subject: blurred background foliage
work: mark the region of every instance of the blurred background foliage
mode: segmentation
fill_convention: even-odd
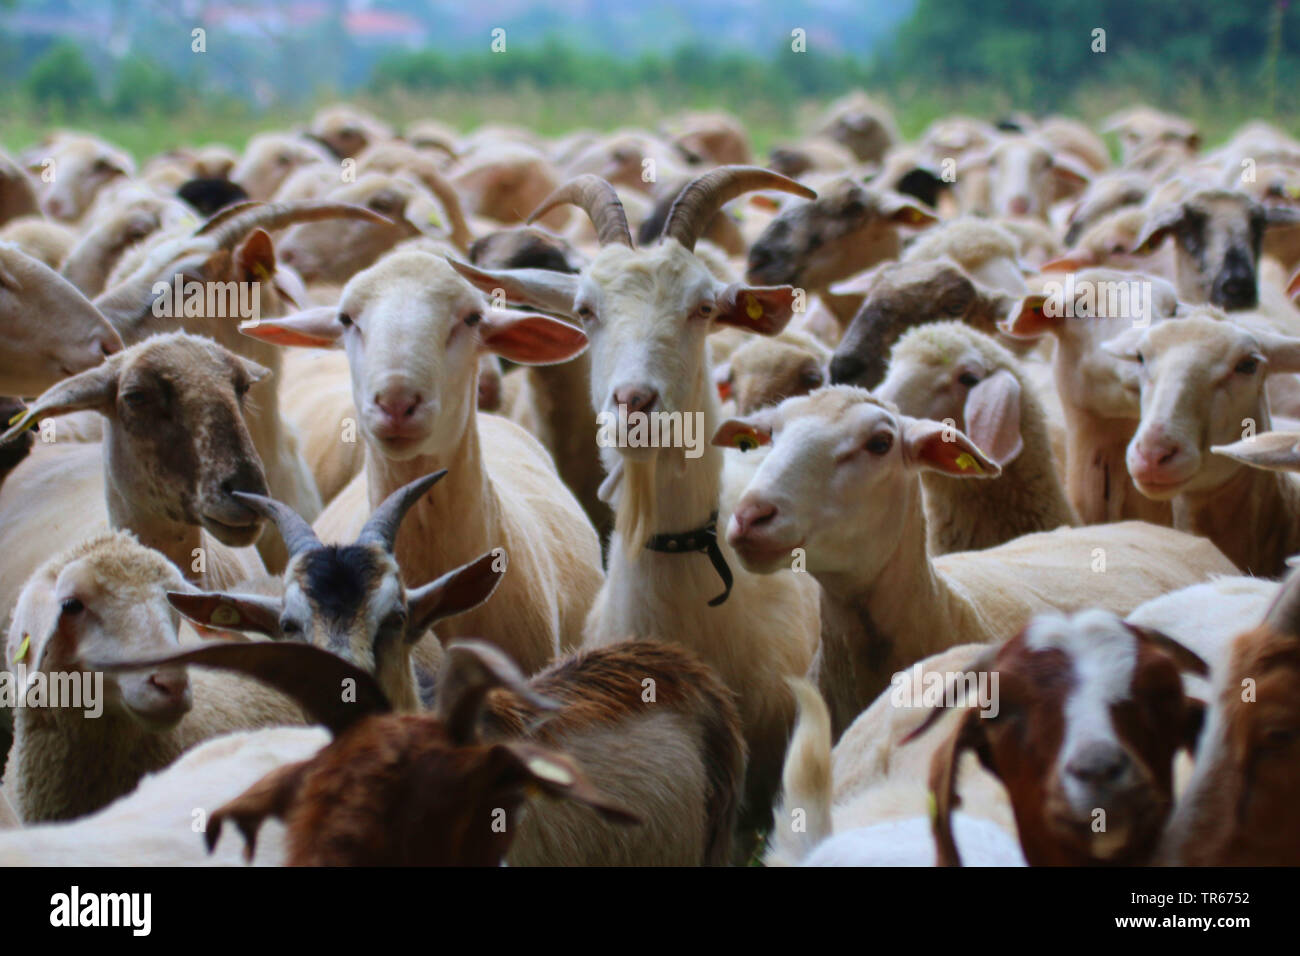
[[[189,142],[223,140],[238,145],[259,129],[300,122],[314,107],[339,98],[357,99],[396,121],[432,116],[464,129],[483,122],[523,123],[550,134],[577,127],[656,126],[667,114],[683,108],[725,108],[746,120],[760,148],[802,131],[820,103],[857,86],[874,92],[893,105],[905,134],[915,135],[934,117],[958,111],[993,118],[1014,110],[1071,112],[1092,120],[1139,100],[1187,113],[1215,140],[1248,118],[1263,117],[1300,132],[1300,113],[1292,93],[1300,79],[1300,7],[1285,0],[820,0],[489,0],[469,6],[461,0],[167,0],[0,0],[0,138],[10,149],[23,147],[53,125],[88,125],[140,153]],[[506,29],[506,52],[492,52],[492,30]],[[803,30],[806,53],[792,50],[792,30]],[[195,52],[195,30],[201,28],[204,52]]]

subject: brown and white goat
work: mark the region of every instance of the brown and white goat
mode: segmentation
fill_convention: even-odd
[[[744,749],[731,696],[692,654],[657,642],[635,642],[576,655],[529,681],[493,646],[471,640],[450,644],[431,715],[393,714],[379,684],[370,674],[321,649],[301,644],[267,643],[214,645],[167,658],[171,664],[206,664],[254,676],[297,698],[311,715],[335,734],[335,741],[311,760],[282,768],[212,815],[206,837],[213,846],[226,819],[234,819],[252,848],[259,825],[269,815],[285,820],[290,865],[493,865],[505,858],[513,865],[679,865],[728,862],[743,773]],[[520,805],[528,784],[574,803]],[[614,827],[634,820],[641,825],[625,834]],[[356,689],[345,704],[338,691],[340,685]],[[130,666],[158,666],[160,662],[139,661]]]
[[[1203,704],[1184,695],[1180,671],[1206,675],[1205,661],[1161,633],[1131,626],[1109,612],[1089,610],[1070,616],[1047,614],[1036,617],[1019,635],[970,664],[965,673],[997,675],[996,710],[987,716],[967,695],[965,717],[933,757],[929,783],[935,801],[933,823],[939,865],[961,865],[949,818],[958,801],[956,770],[961,753],[970,749],[1007,787],[1025,856],[1030,865],[1135,865],[1150,861],[1173,805],[1173,760],[1179,749],[1193,749],[1202,724]],[[924,733],[944,712],[938,708],[908,739]]]
[[[1292,572],[1261,625],[1234,640],[1225,666],[1215,676],[1215,697],[1208,709],[1195,769],[1169,824],[1156,862],[1178,865],[1247,866],[1300,864],[1300,829],[1295,812],[1300,798],[1300,708],[1294,691],[1300,679],[1300,572]]]

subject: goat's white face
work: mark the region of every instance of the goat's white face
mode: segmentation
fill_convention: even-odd
[[[746,569],[765,574],[790,565],[793,548],[804,548],[807,570],[814,575],[871,581],[892,557],[907,530],[907,499],[918,494],[914,471],[927,467],[957,476],[994,477],[1000,471],[959,431],[946,429],[941,423],[904,417],[863,390],[847,386],[831,386],[744,419],[725,422],[715,434],[714,445],[743,447],[771,442],[772,446],[736,505],[727,529],[727,539]]]
[[[386,455],[399,460],[447,451],[464,431],[474,407],[478,358],[475,325],[483,319],[484,299],[437,257],[397,255],[385,260],[366,274],[370,281],[350,283],[344,292],[335,321],[341,325],[341,340],[349,358],[354,401],[364,430]]]
[[[1241,441],[1245,430],[1264,431],[1270,426],[1263,382],[1267,372],[1300,369],[1300,341],[1260,331],[1254,332],[1208,315],[1160,324],[1140,335],[1136,329],[1107,343],[1107,349],[1140,364],[1141,423],[1129,446],[1127,460],[1129,471],[1144,496],[1163,501],[1182,493],[1210,492],[1230,479],[1240,465],[1226,458],[1210,454],[1211,446]]]
[[[727,287],[708,272],[702,262],[672,239],[643,252],[620,246],[607,246],[600,252],[579,284],[572,311],[583,323],[591,344],[591,394],[594,411],[618,413],[622,405],[629,411],[691,411],[699,408],[706,394],[706,338]]]
[[[489,308],[481,295],[440,257],[419,251],[393,253],[350,280],[337,307],[318,308],[240,328],[247,334],[272,343],[326,348],[340,341],[348,354],[354,401],[364,433],[385,457],[396,460],[443,455],[453,450],[464,435],[476,407],[479,356],[490,351],[522,364],[543,364],[571,359],[587,346],[582,331],[552,318]]]

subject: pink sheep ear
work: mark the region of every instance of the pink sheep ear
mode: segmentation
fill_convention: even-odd
[[[907,462],[914,467],[938,471],[958,478],[994,478],[1001,474],[1001,467],[992,460],[962,432],[935,421],[903,418],[903,446]]]
[[[764,335],[775,335],[782,331],[793,315],[793,307],[796,290],[790,286],[768,287],[753,287],[736,284],[728,287],[718,299],[719,312],[714,321],[720,324],[732,326]]]
[[[1000,369],[969,390],[964,409],[967,434],[977,447],[984,450],[988,457],[1001,467],[1005,467],[1017,458],[1023,450],[1023,440],[1020,429],[1021,385],[1014,375],[1006,369]]]
[[[741,419],[730,419],[719,426],[710,443],[717,447],[735,448],[745,451],[772,443],[772,434],[770,426]]]
[[[1054,325],[1058,324],[1058,320],[1046,314],[1047,295],[1043,293],[1031,293],[1026,295],[1013,305],[1009,315],[998,324],[998,330],[1012,338],[1035,339],[1048,332]]]
[[[518,364],[533,365],[557,364],[570,360],[583,352],[589,344],[586,335],[580,328],[548,316],[524,313],[503,309],[486,309],[479,324],[481,348]]]
[[[334,346],[344,329],[335,306],[321,306],[278,318],[263,318],[241,324],[238,330],[243,334],[269,343],[284,346],[327,348]]]

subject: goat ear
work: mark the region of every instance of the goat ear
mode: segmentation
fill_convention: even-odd
[[[89,409],[106,412],[111,408],[116,398],[120,362],[111,357],[98,366],[63,380],[43,393],[15,419],[0,437],[0,444],[6,443],[24,431],[39,419]]]
[[[901,196],[886,194],[881,201],[881,212],[887,220],[896,224],[918,228],[930,227],[939,221],[935,213],[924,208],[918,203]]]
[[[903,420],[902,444],[906,462],[913,468],[929,469],[960,478],[996,478],[1002,473],[999,464],[992,460],[962,432],[936,421],[911,419],[900,416]]]
[[[1093,267],[1098,265],[1094,254],[1084,249],[1074,249],[1066,252],[1060,256],[1048,260],[1041,265],[1039,272],[1074,272]]]
[[[713,319],[716,323],[735,327],[765,335],[776,335],[785,328],[792,316],[796,290],[790,286],[768,287],[754,287],[735,284],[728,287],[718,299],[718,315]]]
[[[1108,354],[1118,358],[1136,363],[1139,351],[1140,344],[1145,333],[1144,329],[1135,327],[1128,329],[1116,336],[1101,343],[1100,348]]]
[[[1185,217],[1185,210],[1181,204],[1176,204],[1160,211],[1151,216],[1144,225],[1142,230],[1131,246],[1131,252],[1140,255],[1148,255],[1154,252],[1169,234],[1181,224]]]
[[[1092,170],[1083,163],[1069,155],[1058,153],[1052,157],[1052,173],[1058,190],[1077,191],[1086,187],[1091,181],[1094,174]]]
[[[1205,677],[1209,676],[1209,666],[1198,654],[1168,635],[1156,629],[1124,622],[1126,627],[1141,640],[1158,649],[1174,660],[1178,667],[1182,670],[1198,676]]]
[[[547,365],[565,362],[582,353],[588,345],[588,339],[582,329],[553,317],[511,311],[504,309],[486,309],[479,325],[480,347],[512,362],[527,365]]]
[[[410,592],[408,596],[409,615],[408,634],[409,639],[418,639],[428,627],[440,619],[467,611],[481,604],[493,594],[505,572],[504,551],[497,549],[443,575],[431,582]]]
[[[738,448],[743,452],[762,446],[771,444],[772,436],[771,427],[757,420],[730,419],[720,425],[712,437],[711,444],[717,447]]]
[[[977,747],[982,735],[979,712],[971,708],[962,717],[951,735],[937,748],[932,757],[929,777],[931,824],[936,847],[936,866],[962,866],[952,829],[951,816],[953,810],[961,804],[957,791],[957,773],[960,757],[963,751]]]
[[[276,270],[276,260],[271,237],[265,230],[257,228],[240,244],[236,253],[236,262],[241,279],[245,281],[269,282]]]
[[[490,296],[504,296],[507,303],[537,308],[552,314],[571,316],[580,281],[578,276],[541,269],[485,270],[460,260],[446,258],[452,268],[482,292]],[[494,300],[494,305],[502,304]]]
[[[265,596],[202,592],[193,593],[169,591],[166,596],[172,607],[193,624],[204,631],[256,632],[278,638],[282,636],[279,625],[282,602],[275,598]]]
[[[1300,338],[1282,335],[1270,331],[1252,329],[1252,334],[1260,345],[1261,351],[1269,363],[1265,371],[1270,374],[1280,372],[1300,372]]]
[[[567,799],[590,807],[607,820],[622,825],[640,824],[642,820],[628,809],[607,797],[595,788],[571,759],[553,750],[522,741],[508,741],[497,745],[511,756],[525,775],[528,782],[550,796]]]
[[[1029,293],[1013,304],[1007,316],[998,325],[998,330],[1013,338],[1028,339],[1037,339],[1058,324],[1058,318],[1047,315],[1046,303],[1049,297],[1044,293]]]
[[[1300,472],[1300,432],[1287,432],[1271,431],[1257,434],[1248,438],[1228,444],[1211,446],[1211,452],[1224,456],[1254,467],[1268,470]]]
[[[452,741],[463,746],[477,741],[479,717],[488,691],[496,687],[504,687],[540,710],[557,710],[561,705],[532,690],[526,679],[511,659],[494,645],[478,640],[458,640],[448,645],[439,678],[436,699],[436,713]]]
[[[302,311],[288,316],[275,318],[263,318],[241,324],[238,329],[243,334],[273,344],[284,346],[327,348],[334,346],[345,329],[340,320],[337,306],[321,306]]]
[[[1001,467],[1005,467],[1017,458],[1024,448],[1020,427],[1021,397],[1021,385],[1014,375],[1006,369],[1000,369],[970,389],[964,407],[966,431],[972,441]]]

